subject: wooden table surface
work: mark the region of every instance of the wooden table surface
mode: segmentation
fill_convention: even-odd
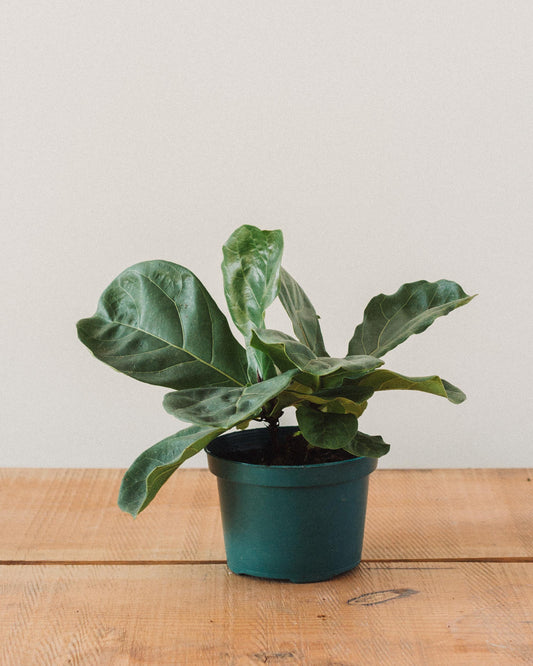
[[[363,561],[357,569],[326,582],[300,585],[233,575],[226,568],[215,479],[207,470],[181,470],[170,479],[151,506],[134,521],[115,506],[122,470],[100,469],[0,469],[0,666],[29,666],[45,664],[119,664],[232,664],[308,664],[312,666],[431,664],[533,664],[533,470],[380,470],[371,476]]]

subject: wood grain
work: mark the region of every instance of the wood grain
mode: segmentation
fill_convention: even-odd
[[[430,664],[496,665],[533,663],[533,563],[386,564],[366,562],[355,571],[324,583],[294,585],[229,574],[224,565],[94,566],[90,565],[0,566],[2,606],[0,617],[0,664],[7,666],[61,664],[159,664],[303,664],[317,666]]]
[[[156,562],[221,562],[225,560],[215,479],[207,470],[181,470],[169,480],[149,508],[135,520],[118,509],[116,499],[122,474],[122,470],[72,469],[1,469],[0,474],[2,489],[0,496],[0,562]],[[485,470],[378,470],[371,477],[363,559],[368,560],[533,559],[533,474],[531,470]]]
[[[161,560],[220,561],[225,559],[215,478],[206,470],[183,470],[169,481],[146,512],[135,519],[119,510],[116,502],[123,471],[114,469],[0,469],[0,481],[3,490],[0,496],[0,561],[157,561]]]
[[[364,559],[512,559],[523,558],[533,560],[533,470],[521,469],[480,469],[458,470],[439,469],[435,470],[385,470],[375,473],[370,484],[364,554]]]

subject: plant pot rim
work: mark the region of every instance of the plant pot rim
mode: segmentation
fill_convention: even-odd
[[[224,446],[230,447],[247,442],[251,448],[260,448],[269,441],[269,433],[267,428],[256,428],[249,430],[232,432],[221,435],[208,444],[205,449],[208,457],[208,467],[215,476],[242,483],[250,483],[256,485],[288,487],[301,486],[334,485],[351,481],[366,476],[376,469],[378,459],[366,457],[355,457],[346,460],[302,465],[268,465],[243,462],[225,457],[220,450]],[[299,429],[295,426],[284,426],[279,428],[280,432],[288,434]]]

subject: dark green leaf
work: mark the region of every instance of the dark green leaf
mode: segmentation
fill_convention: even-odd
[[[366,386],[359,386],[359,380],[344,379],[342,384],[333,388],[324,388],[314,392],[307,400],[322,405],[320,408],[323,411],[337,411],[340,413],[353,413],[359,418],[367,407],[367,401],[374,394],[374,389]]]
[[[291,321],[295,335],[301,342],[314,352],[315,356],[328,356],[325,347],[319,323],[319,317],[307,296],[300,286],[285,269],[281,268],[280,279],[279,298]]]
[[[383,361],[377,358],[363,355],[357,356],[349,356],[345,358],[317,357],[308,347],[287,335],[278,331],[266,329],[252,331],[251,344],[267,354],[282,371],[291,368],[298,368],[302,373],[316,377],[322,377],[333,375],[338,378],[340,384],[343,377],[347,376],[355,378],[359,377],[382,365]]]
[[[316,355],[306,346],[290,336],[278,331],[267,329],[252,330],[250,343],[255,348],[267,354],[281,371],[285,371],[294,368],[303,368],[310,361],[316,359]]]
[[[258,415],[264,405],[281,393],[290,383],[297,370],[291,370],[281,375],[249,386],[238,388],[202,388],[178,391],[166,395],[163,402],[164,407],[169,413],[182,420],[198,424],[221,427],[227,430],[240,422]]]
[[[265,311],[278,294],[283,242],[282,231],[264,231],[250,225],[243,225],[234,232],[223,247],[223,260],[222,267],[225,293],[229,311],[238,329],[244,334],[247,347],[249,370],[249,377],[252,382],[257,382],[257,372],[263,379],[275,375],[270,359],[261,353],[249,347],[252,329],[265,327]]]
[[[359,418],[365,410],[367,406],[367,402],[359,403],[355,403],[343,397],[339,397],[325,401],[321,399],[323,402],[320,408],[321,412],[344,414],[353,414]],[[315,400],[309,400],[309,402],[314,402],[320,400],[316,397]]]
[[[341,396],[335,397],[321,397],[316,393],[310,393],[299,391],[292,383],[288,389],[282,392],[277,398],[275,411],[283,410],[289,406],[296,406],[308,402],[317,405],[321,412],[348,414],[353,414],[359,417],[365,410],[368,402],[364,401],[357,403]]]
[[[466,398],[465,394],[458,388],[437,376],[417,377],[410,377],[404,376],[386,369],[380,369],[370,373],[358,381],[358,386],[370,388],[375,391],[390,390],[413,390],[425,392],[440,396],[445,397],[452,403],[457,404],[463,402]]]
[[[207,427],[192,426],[163,440],[146,450],[137,458],[124,475],[120,489],[118,503],[120,508],[135,517],[149,505],[161,487],[178,467],[188,458],[196,454],[217,436],[225,431],[224,429]]]
[[[377,458],[389,453],[390,446],[379,435],[371,436],[359,431],[349,445],[343,449],[356,456],[364,456]]]
[[[334,375],[339,378],[343,377],[356,378],[364,375],[383,364],[379,359],[372,356],[357,355],[341,358],[336,358],[324,357],[315,359],[306,364],[302,369],[303,372],[318,376],[323,376]]]
[[[373,394],[375,389],[374,389],[369,386],[362,386],[360,383],[361,380],[355,380],[345,379],[339,387],[321,389],[315,392],[315,395],[321,398],[330,399],[341,397],[356,403],[361,403],[369,399]]]
[[[348,348],[348,354],[367,354],[380,357],[407,339],[410,335],[420,333],[427,329],[436,318],[447,314],[458,307],[467,304],[473,297],[466,294],[458,284],[443,279],[433,283],[422,280],[417,282],[405,284],[393,295],[380,294],[371,300],[365,309],[363,323],[356,328]]]
[[[134,265],[119,275],[102,294],[94,317],[77,322],[78,336],[97,358],[118,370],[140,381],[176,389],[204,386],[239,386],[247,383],[245,351],[233,337],[226,319],[200,281],[187,269],[167,261],[149,261]]]
[[[354,437],[357,431],[358,420],[356,416],[352,414],[324,413],[306,404],[303,404],[297,408],[296,413],[299,428],[307,442],[313,446],[330,449],[335,449],[344,448],[350,444]]]

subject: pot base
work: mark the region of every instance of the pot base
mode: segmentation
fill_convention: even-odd
[[[229,570],[233,573],[239,575],[248,575],[254,577],[288,582],[296,584],[305,584],[321,582],[331,579],[339,575],[349,572],[359,565],[360,561],[353,564],[330,571],[322,571],[314,573],[306,573],[306,575],[296,574],[290,577],[286,575],[276,575],[276,573],[271,571],[243,570],[236,571],[228,565]]]

